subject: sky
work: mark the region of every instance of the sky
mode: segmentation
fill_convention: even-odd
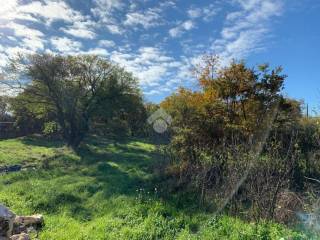
[[[320,0],[171,0],[164,1],[148,0],[0,0],[0,69],[7,64],[8,58],[18,53],[29,53],[40,52],[64,54],[96,54],[107,58],[125,68],[138,78],[146,100],[156,102],[160,101],[180,87],[196,88],[196,82],[190,71],[193,65],[197,64],[204,53],[218,54],[225,64],[232,59],[244,59],[250,67],[263,63],[268,63],[272,66],[282,66],[287,77],[284,94],[291,97],[303,100],[314,110],[320,111],[320,45]]]

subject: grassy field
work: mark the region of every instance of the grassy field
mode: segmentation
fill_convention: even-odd
[[[104,139],[91,138],[77,154],[58,142],[50,142],[35,137],[0,141],[0,166],[16,164],[29,165],[36,165],[36,169],[31,169],[13,173],[0,175],[0,202],[5,204],[18,214],[27,214],[40,213],[45,215],[45,225],[38,238],[47,240],[114,239],[210,239],[264,239],[311,239],[300,232],[290,230],[280,225],[272,223],[262,223],[258,224],[246,223],[238,219],[225,216],[215,217],[212,214],[186,207],[179,207],[171,201],[167,201],[162,198],[160,192],[165,190],[159,188],[153,177],[152,165],[158,160],[158,156],[155,152],[155,146],[146,142],[132,139],[128,141],[115,141]]]

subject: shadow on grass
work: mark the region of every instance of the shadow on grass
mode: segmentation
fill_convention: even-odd
[[[147,144],[153,144],[155,143],[154,140],[146,138],[136,137],[118,137],[114,136],[110,137],[105,136],[89,135],[84,141],[85,144],[94,145],[98,147],[104,147],[109,144],[116,143],[125,145],[132,142],[137,141]]]
[[[92,142],[78,150],[77,154],[81,157],[81,165],[93,168],[88,174],[90,176],[95,178],[97,183],[108,185],[103,187],[103,191],[106,197],[109,197],[113,195],[130,194],[134,194],[137,188],[142,188],[147,186],[150,182],[148,177],[152,174],[151,166],[154,159],[155,154],[146,150],[133,147],[129,147],[125,145],[132,141],[113,142],[115,141],[104,139],[103,143],[99,142],[96,144]]]
[[[156,188],[162,189],[154,200],[160,200],[180,211],[191,212],[195,202],[192,198],[187,198],[191,201],[186,201],[184,195],[167,193],[167,187],[162,180],[164,179],[155,178],[153,170],[153,164],[159,160],[159,154],[155,153],[149,145],[143,145],[151,142],[149,140],[133,139],[110,139],[98,137],[91,137],[78,149],[77,154],[79,158],[77,161],[66,155],[62,155],[48,159],[48,167],[39,169],[38,176],[35,172],[29,177],[12,177],[8,182],[16,181],[20,182],[23,179],[32,181],[36,180],[44,183],[48,183],[53,190],[50,194],[46,193],[46,189],[32,189],[38,194],[47,194],[47,196],[39,200],[35,199],[34,207],[38,212],[57,213],[66,210],[72,217],[83,220],[89,220],[96,209],[89,209],[85,204],[98,194],[102,197],[101,200],[106,202],[110,198],[125,195],[131,197],[137,197],[136,189],[143,189],[150,192]],[[49,141],[41,137],[33,137],[25,137],[22,141],[26,144],[33,146],[40,146],[56,148],[62,147],[63,143],[56,141]],[[61,186],[68,186],[68,190],[61,189]],[[67,181],[64,176],[68,176]],[[87,178],[91,181],[86,182]]]
[[[119,165],[123,168],[127,170],[131,168],[143,167],[146,172],[147,168],[151,166],[158,156],[153,150],[147,149],[143,149],[145,147],[138,145],[142,143],[150,144],[150,142],[139,139],[126,139],[118,140],[102,138],[98,139],[94,137],[85,142],[87,143],[83,145],[77,151],[77,153],[80,157],[83,164],[88,165],[99,163],[106,163],[104,162],[114,163]]]
[[[24,144],[32,146],[37,146],[51,148],[59,148],[64,146],[64,144],[62,141],[54,139],[50,139],[43,137],[45,136],[37,135],[31,135],[33,136],[28,136],[21,138],[21,140]]]
[[[137,187],[140,187],[146,184],[145,180],[137,176],[134,176],[120,170],[116,167],[112,166],[106,162],[100,162],[100,163],[87,167],[83,165],[79,165],[77,168],[61,169],[50,173],[50,176],[45,175],[49,171],[41,171],[41,174],[35,175],[30,179],[39,181],[45,183],[50,181],[49,191],[42,188],[38,189],[34,189],[31,191],[37,191],[37,194],[44,195],[46,196],[36,200],[32,195],[33,203],[33,208],[38,212],[52,214],[57,214],[64,212],[73,218],[83,221],[87,221],[92,219],[94,215],[98,215],[102,213],[99,210],[99,205],[103,205],[107,203],[109,199],[115,198],[122,195],[135,197]],[[88,205],[88,203],[92,201],[97,205]],[[19,183],[21,180],[16,179]]]
[[[78,153],[81,158],[83,163],[89,165],[93,163],[97,164],[97,169],[93,174],[97,182],[106,182],[110,183],[104,191],[106,197],[110,197],[119,194],[124,194],[133,196],[137,195],[136,189],[142,189],[146,192],[153,192],[155,188],[158,189],[157,198],[162,201],[180,211],[187,213],[197,213],[207,209],[204,207],[199,208],[199,200],[197,195],[192,192],[183,192],[178,190],[175,192],[169,191],[168,185],[177,185],[170,183],[171,180],[165,178],[165,176],[155,176],[154,168],[161,160],[162,156],[154,151],[149,151],[134,146],[134,140],[122,140],[124,141],[105,140],[104,145],[99,142],[92,142],[81,149]],[[95,147],[99,146],[100,151],[96,151]],[[102,152],[101,149],[102,145],[104,147]]]

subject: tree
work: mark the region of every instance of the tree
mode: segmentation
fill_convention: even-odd
[[[5,121],[11,118],[9,114],[9,98],[5,96],[0,96],[0,121]]]
[[[25,107],[39,118],[47,118],[48,116],[58,123],[61,129],[62,135],[69,145],[76,148],[87,134],[89,130],[91,121],[98,117],[103,117],[110,118],[120,109],[126,109],[136,107],[129,104],[131,99],[142,101],[136,79],[129,73],[123,69],[100,57],[88,55],[78,56],[65,56],[45,54],[37,54],[33,55],[21,56],[19,58],[12,60],[8,67],[7,84],[9,81],[12,88],[19,88],[20,92],[17,99],[19,103]]]
[[[218,59],[214,56],[206,56],[203,64],[198,65],[194,71],[198,79],[200,90],[196,91],[182,89],[168,97],[160,104],[173,118],[171,127],[172,137],[168,150],[172,159],[168,169],[175,176],[179,176],[179,188],[185,184],[195,186],[203,203],[206,193],[210,188],[211,194],[223,199],[233,192],[236,184],[246,171],[252,170],[248,174],[248,181],[244,183],[240,192],[246,193],[252,187],[252,203],[260,193],[259,185],[268,185],[268,189],[277,189],[267,193],[274,196],[282,189],[288,186],[287,177],[295,165],[297,150],[293,148],[296,139],[292,137],[292,126],[296,125],[300,116],[300,107],[299,102],[287,99],[280,94],[286,76],[281,73],[281,68],[270,69],[268,65],[262,65],[255,68],[250,68],[242,61],[234,61],[224,67],[218,66]],[[274,207],[274,201],[265,202],[263,206]],[[280,132],[284,125],[288,125],[288,131]],[[260,171],[266,175],[258,181]],[[252,183],[260,183],[257,185],[249,185]]]

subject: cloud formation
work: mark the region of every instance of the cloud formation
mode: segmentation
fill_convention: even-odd
[[[267,37],[270,30],[270,23],[274,17],[280,16],[282,12],[282,1],[264,0],[250,0],[246,1],[242,0],[235,0],[235,3],[239,5],[240,9],[227,14],[224,26],[220,33],[220,38],[215,40],[212,45],[212,50],[221,55],[226,60],[234,58],[237,59],[246,57],[253,52],[261,50],[265,48],[264,41]]]
[[[170,29],[169,32],[170,36],[176,38],[174,37],[178,37],[180,36],[185,32],[190,30],[194,28],[195,26],[194,22],[192,20],[188,20],[186,21],[185,21],[179,24],[175,27]]]
[[[204,0],[196,3],[187,1],[123,0],[103,0],[81,1],[51,0],[36,0],[30,1],[8,0],[1,3],[0,14],[0,70],[6,63],[8,58],[20,52],[25,53],[43,52],[65,54],[95,54],[108,58],[122,66],[139,78],[145,94],[150,96],[166,94],[172,91],[179,85],[189,85],[193,83],[188,69],[198,60],[202,52],[211,51],[220,55],[227,60],[234,58],[242,58],[266,48],[265,40],[272,36],[272,27],[273,19],[280,16],[283,10],[283,0],[244,0],[218,1]]]

